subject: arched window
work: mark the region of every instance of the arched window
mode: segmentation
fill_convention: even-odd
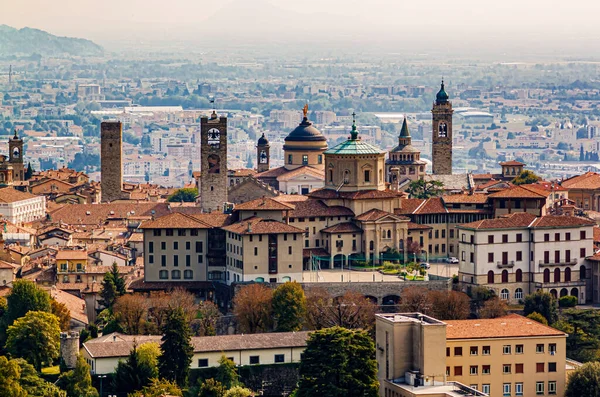
[[[391,239],[391,230],[388,230],[387,233],[387,238],[390,239]]]
[[[587,278],[586,275],[586,268],[583,264],[580,268],[580,279],[582,279],[582,280]]]
[[[171,274],[171,278],[174,279],[180,279],[181,277],[181,271],[179,270],[172,270]]]
[[[399,242],[399,248],[400,250],[404,250],[404,239],[400,239]]]
[[[523,290],[521,288],[517,288],[515,291],[515,299],[522,299],[523,297]]]
[[[570,282],[571,280],[571,270],[568,266],[565,270],[564,279],[565,282]]]
[[[370,250],[374,250],[374,242],[372,239],[369,244],[369,248]]]
[[[332,182],[333,182],[333,170],[329,170],[329,181]]]
[[[550,271],[547,267],[544,271],[543,275],[543,279],[545,283],[551,282],[550,281]]]
[[[515,274],[516,282],[522,282],[523,280],[522,281],[523,276],[522,275],[522,270],[518,268]]]
[[[166,270],[161,270],[159,273],[159,279],[168,279],[168,271]]]
[[[507,270],[503,270],[502,273],[502,283],[507,283],[508,281],[508,272]]]
[[[557,267],[554,271],[554,282],[556,283],[560,282],[560,269],[558,268]]]
[[[193,279],[193,271],[191,270],[185,270],[184,273],[184,279]]]
[[[500,298],[503,300],[508,300],[509,298],[509,293],[508,289],[502,289],[500,294]]]
[[[493,284],[494,282],[494,272],[491,270],[490,270],[487,275],[487,283],[489,284]]]

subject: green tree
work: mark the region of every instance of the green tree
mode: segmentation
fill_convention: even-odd
[[[524,170],[514,179],[513,179],[512,183],[516,185],[530,184],[538,182],[538,181],[542,179],[533,172],[533,171],[528,170]]]
[[[21,369],[16,360],[9,360],[4,356],[0,356],[0,396],[21,397],[27,397],[28,393],[23,388],[20,384]]]
[[[223,397],[227,389],[219,382],[212,378],[209,378],[202,382],[200,378],[199,381],[198,397]]]
[[[379,384],[377,378],[377,366],[375,358],[375,347],[372,339],[366,331],[360,330],[351,330],[339,327],[333,327],[313,332],[309,337],[303,357],[301,361],[299,373],[300,378],[297,397],[327,396],[332,397],[378,397]]]
[[[174,382],[183,387],[187,384],[189,369],[192,360],[193,352],[193,348],[191,344],[191,330],[186,320],[184,311],[180,308],[172,308],[167,314],[164,325],[162,330],[163,334],[161,346],[161,354],[158,359],[159,363],[159,372],[161,377]]]
[[[158,358],[160,355],[160,345],[155,342],[147,342],[142,344],[137,348],[137,352],[140,362],[154,367],[158,368]]]
[[[125,361],[120,360],[117,366],[113,382],[116,390],[123,393],[129,393],[140,390],[151,383],[151,380],[158,376],[158,368],[145,361],[141,360],[136,346],[134,346],[129,355]]]
[[[216,330],[217,322],[221,314],[217,306],[212,302],[208,301],[200,302],[196,315],[196,319],[192,320],[191,325],[194,335],[199,336],[212,336],[216,335]]]
[[[38,311],[51,312],[50,295],[46,292],[39,288],[32,282],[28,280],[18,280],[13,283],[13,287],[7,298],[7,307],[5,315],[2,316],[2,323],[0,329],[0,336],[5,336],[6,329],[17,319],[22,317],[30,311]]]
[[[600,397],[600,362],[591,362],[583,365],[571,374],[568,379],[565,392],[565,397]]]
[[[561,320],[552,325],[568,334],[566,346],[568,356],[576,360],[584,362],[590,361],[598,359],[600,346],[600,314],[597,310],[591,309],[582,310],[574,309],[568,309],[563,311]]]
[[[98,392],[92,385],[89,365],[86,362],[82,355],[78,355],[76,366],[74,369],[64,373],[59,377],[58,384],[62,389],[66,390],[69,397],[73,396],[82,397],[98,397]]]
[[[27,169],[25,173],[24,178],[25,180],[29,180],[33,175],[34,170],[33,169],[30,162],[29,161]]]
[[[238,375],[235,364],[233,361],[222,355],[219,360],[219,364],[216,375],[215,380],[221,384],[227,389],[229,389],[240,384],[238,379]]]
[[[118,297],[124,295],[126,291],[125,288],[125,281],[118,270],[118,266],[115,261],[112,265],[111,270],[105,273],[104,278],[102,282],[102,288],[100,294],[103,305],[108,308],[112,308]]]
[[[548,321],[547,320],[544,316],[537,312],[533,312],[526,316],[526,317],[530,319],[538,322],[544,325],[548,325]]]
[[[198,188],[182,188],[177,190],[167,198],[167,202],[195,202],[196,198],[198,195]]]
[[[59,302],[53,299],[51,301],[51,311],[59,320],[59,324],[61,331],[68,331],[70,327],[70,319],[71,321],[70,311],[65,304]]]
[[[273,294],[272,303],[273,313],[276,323],[276,331],[281,332],[286,332],[297,331],[301,329],[306,315],[306,298],[303,290],[300,284],[296,282],[288,282],[277,287]]]
[[[254,396],[254,394],[251,390],[241,386],[234,386],[234,387],[230,389],[224,393],[224,397],[249,397]]]
[[[163,397],[167,395],[169,396],[182,397],[183,395],[182,391],[178,385],[174,382],[169,381],[164,379],[153,379],[151,384],[145,387],[140,391],[133,393],[129,394],[128,397]]]
[[[425,199],[441,195],[443,192],[443,183],[438,181],[430,180],[432,181],[427,181],[420,179],[421,180],[414,181],[409,184],[407,191],[410,195],[411,198],[416,198]]]
[[[525,316],[530,314],[536,312],[544,316],[550,325],[556,321],[558,317],[557,310],[557,304],[556,300],[550,293],[539,290],[525,297],[524,312]]]
[[[29,396],[50,397],[67,397],[66,392],[62,390],[53,384],[41,378],[36,370],[33,366],[23,359],[19,358],[10,361],[14,361],[20,366],[20,376],[19,383],[27,393]],[[1,391],[0,395],[3,395]]]
[[[41,370],[43,364],[51,364],[53,360],[59,357],[60,330],[59,321],[57,317],[53,314],[40,311],[30,311],[24,316],[16,320],[7,330],[7,340],[5,348],[9,352],[15,357],[21,357],[33,364],[37,371]]]

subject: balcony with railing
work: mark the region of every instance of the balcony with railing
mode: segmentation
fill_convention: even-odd
[[[505,262],[501,261],[497,261],[497,267],[502,269],[503,268],[511,268],[515,266],[515,261],[507,261]]]
[[[567,260],[563,257],[561,260],[557,262],[556,259],[552,260],[550,260],[547,262],[544,260],[539,260],[539,265],[540,267],[559,266],[565,266],[576,265],[577,263],[577,258],[573,259]]]

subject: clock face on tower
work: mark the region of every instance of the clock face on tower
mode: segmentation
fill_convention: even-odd
[[[266,164],[267,162],[267,158],[266,151],[262,150],[260,153],[260,158],[259,160],[261,164]]]
[[[216,128],[212,128],[208,130],[208,140],[207,138],[208,145],[212,146],[217,147],[220,145],[220,130]]]

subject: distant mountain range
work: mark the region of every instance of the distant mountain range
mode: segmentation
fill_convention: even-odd
[[[67,55],[90,56],[97,56],[102,55],[104,51],[102,47],[95,43],[89,40],[78,38],[62,37],[56,36],[41,30],[29,28],[16,29],[6,25],[0,25],[0,56],[25,55],[37,54],[49,56],[62,56]]]

